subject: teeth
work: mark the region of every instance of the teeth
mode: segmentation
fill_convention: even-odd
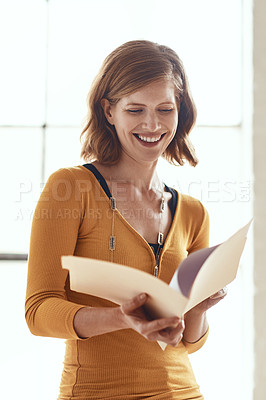
[[[161,135],[160,137],[149,137],[151,136],[146,137],[139,135],[137,135],[140,140],[147,142],[156,142],[160,140],[161,139]]]

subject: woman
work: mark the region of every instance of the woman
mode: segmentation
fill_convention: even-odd
[[[99,298],[71,291],[67,272],[61,268],[61,256],[70,254],[115,262],[143,270],[169,283],[176,268],[187,254],[208,245],[208,214],[199,201],[181,194],[161,183],[156,172],[157,159],[162,156],[172,163],[183,165],[185,159],[195,167],[197,160],[188,135],[195,122],[196,112],[183,66],[176,53],[167,47],[146,41],[131,41],[114,50],[105,60],[88,96],[88,122],[82,133],[82,156],[88,163],[82,166],[61,169],[50,176],[38,204],[32,226],[26,306],[26,319],[32,334],[67,339],[64,367],[60,389],[59,400],[118,399],[203,399],[189,363],[188,354],[200,348],[206,340],[208,333],[206,310],[224,297],[225,292],[221,291],[188,312],[183,320],[176,317],[151,320],[143,308],[148,296],[143,293],[120,306]],[[157,344],[158,339],[169,345],[164,352]]]

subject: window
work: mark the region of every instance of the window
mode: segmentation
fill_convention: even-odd
[[[241,122],[241,1],[205,1],[190,0],[185,2],[172,0],[162,9],[161,2],[154,0],[128,2],[103,0],[98,2],[82,0],[12,1],[1,5],[2,53],[3,64],[0,79],[1,88],[0,99],[0,146],[2,150],[1,165],[2,169],[9,165],[9,174],[5,174],[4,185],[13,187],[1,205],[4,220],[10,232],[1,241],[0,252],[27,252],[29,235],[20,234],[29,231],[32,213],[44,182],[52,171],[62,166],[80,163],[79,154],[79,136],[86,111],[86,97],[90,84],[106,54],[121,43],[134,38],[144,38],[166,44],[175,49],[182,58],[186,68],[198,109],[198,126],[238,126]]]

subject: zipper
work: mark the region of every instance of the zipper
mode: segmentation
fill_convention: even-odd
[[[157,277],[158,277],[159,271],[160,254],[162,248],[162,247],[163,246],[159,245],[157,252],[155,256],[156,263],[154,269],[154,276]]]

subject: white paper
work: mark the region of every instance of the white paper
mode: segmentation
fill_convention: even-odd
[[[62,267],[68,269],[70,276],[70,286],[71,290],[103,298],[120,305],[137,295],[143,292],[148,294],[147,306],[154,316],[161,317],[170,317],[175,316],[182,317],[184,313],[200,302],[212,295],[230,283],[236,276],[241,255],[246,241],[246,237],[251,221],[223,243],[217,246],[211,253],[206,249],[207,258],[203,263],[202,258],[202,254],[198,257],[200,264],[196,266],[197,274],[192,283],[191,289],[188,298],[181,293],[178,283],[178,278],[179,268],[175,273],[172,279],[170,286],[154,276],[140,270],[122,265],[105,261],[74,256],[62,256]],[[180,270],[183,262],[188,266],[183,269],[183,273],[191,274],[189,267],[188,256],[180,265]],[[197,263],[197,251],[191,254]],[[166,343],[159,343],[162,348],[166,347]],[[195,275],[195,267],[193,272]]]

